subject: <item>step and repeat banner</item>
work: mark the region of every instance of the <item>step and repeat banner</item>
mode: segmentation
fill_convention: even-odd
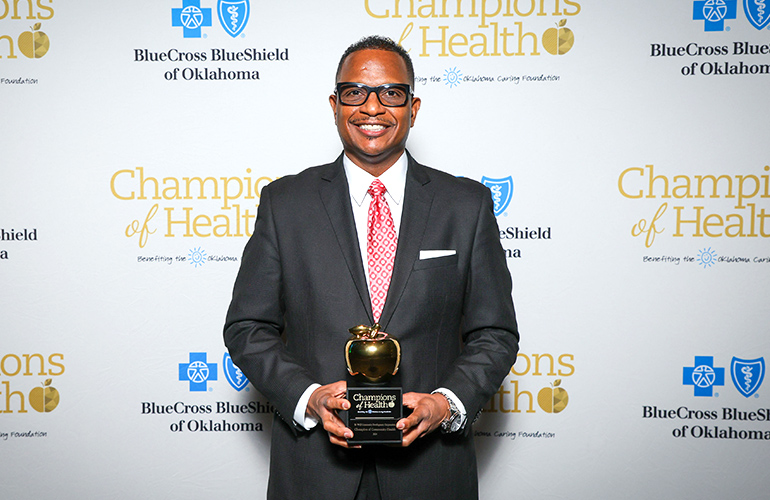
[[[342,151],[328,102],[339,57],[347,46],[367,34],[383,34],[401,43],[412,55],[422,106],[408,145],[419,162],[489,185],[511,274],[522,336],[520,357],[474,427],[483,499],[692,498],[759,498],[766,495],[770,408],[765,358],[770,358],[768,288],[770,273],[770,162],[767,88],[770,80],[770,5],[763,0],[692,0],[633,2],[582,0],[357,0],[270,2],[259,0],[163,0],[139,2],[0,0],[0,465],[1,498],[262,498],[265,494],[273,407],[251,386],[226,353],[220,332],[244,245],[252,231],[262,188],[273,180],[334,159]]]

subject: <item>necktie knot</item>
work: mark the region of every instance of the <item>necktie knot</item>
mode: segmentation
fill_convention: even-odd
[[[387,190],[383,183],[379,179],[375,179],[369,187],[368,192],[372,197],[372,198],[376,198],[382,196]]]

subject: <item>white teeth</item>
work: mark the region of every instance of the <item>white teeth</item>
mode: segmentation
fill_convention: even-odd
[[[363,124],[359,125],[359,127],[365,130],[370,131],[380,131],[384,129],[385,127],[381,125],[371,124]]]

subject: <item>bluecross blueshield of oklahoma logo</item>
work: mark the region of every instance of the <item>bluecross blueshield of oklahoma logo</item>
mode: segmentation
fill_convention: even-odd
[[[229,353],[225,353],[224,355],[222,364],[225,377],[230,385],[237,391],[243,390],[248,384],[248,380],[243,373],[233,362]]]
[[[495,216],[500,216],[508,206],[512,198],[513,192],[513,180],[511,176],[505,178],[493,179],[485,176],[481,178],[481,183],[490,189],[494,205],[494,212]]]
[[[694,367],[683,367],[683,385],[691,385],[694,389],[694,396],[699,397],[713,397],[713,388],[716,386],[724,386],[725,373],[725,369],[720,367],[714,367],[713,356],[695,356]]]
[[[233,38],[237,37],[245,28],[249,18],[250,10],[249,0],[218,0],[217,10],[220,23],[223,28]]]
[[[704,30],[708,32],[725,30],[724,21],[729,20],[736,19],[737,11],[737,0],[697,0],[693,2],[693,20],[700,20],[704,21]]]
[[[732,380],[736,388],[741,394],[747,398],[756,393],[763,381],[765,372],[765,362],[763,357],[751,360],[741,359],[733,356],[731,364],[731,372]]]
[[[212,26],[212,17],[210,8],[201,8],[200,4],[200,0],[183,0],[181,8],[172,8],[172,27],[183,27],[183,38],[201,38],[201,28]]]
[[[217,363],[207,363],[207,353],[203,352],[191,352],[189,355],[189,363],[179,363],[179,381],[185,381],[189,382],[189,390],[192,392],[203,392],[208,390],[207,382],[213,381],[217,381]]]
[[[744,0],[743,4],[745,13],[750,23],[758,30],[764,29],[770,22],[770,5],[767,0]]]

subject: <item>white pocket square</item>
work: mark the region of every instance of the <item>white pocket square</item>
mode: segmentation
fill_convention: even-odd
[[[456,250],[421,250],[419,254],[419,259],[424,260],[454,255],[456,254]]]

